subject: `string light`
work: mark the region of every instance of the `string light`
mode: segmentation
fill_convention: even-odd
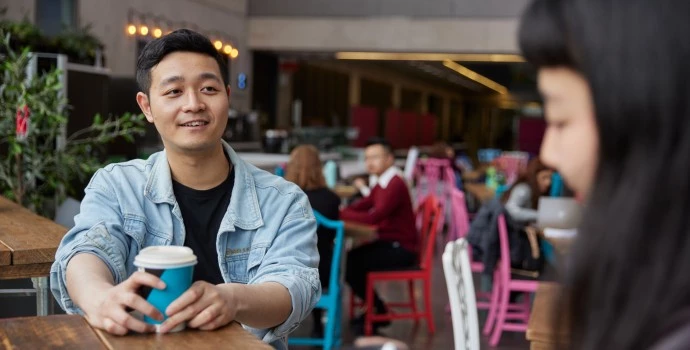
[[[171,22],[165,18],[147,13],[142,13],[130,8],[128,11],[126,30],[127,36],[141,36],[145,37],[150,35],[154,38],[159,38],[170,33],[175,30],[181,28],[191,28],[199,33],[200,29],[195,24],[186,22],[176,23]],[[225,34],[221,32],[214,31],[212,32],[201,33],[208,37],[216,38],[213,42],[213,47],[234,59],[239,56],[239,51],[230,43],[234,41]]]

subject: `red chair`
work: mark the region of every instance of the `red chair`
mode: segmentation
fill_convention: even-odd
[[[371,272],[367,275],[366,306],[367,311],[365,315],[365,335],[373,335],[373,322],[400,319],[426,319],[429,332],[433,334],[435,330],[431,302],[431,281],[434,244],[439,222],[442,215],[442,209],[435,196],[429,195],[422,203],[417,212],[417,216],[421,215],[422,226],[420,231],[421,241],[419,257],[419,266],[415,269],[395,271],[379,271]],[[387,303],[391,307],[411,308],[412,312],[399,314],[391,312],[379,315],[374,313],[374,292],[375,284],[382,281],[408,281],[409,301],[400,303]],[[414,296],[414,284],[415,280],[422,280],[424,285],[423,289],[425,306],[423,311],[417,310],[416,300]]]

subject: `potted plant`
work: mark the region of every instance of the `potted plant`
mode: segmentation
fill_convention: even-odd
[[[74,189],[74,183],[84,183],[101,166],[100,151],[106,144],[121,136],[132,143],[134,136],[144,134],[145,121],[142,114],[124,114],[118,117],[103,118],[96,114],[91,126],[70,135],[63,135],[68,120],[66,98],[61,95],[60,71],[54,70],[28,78],[25,74],[31,55],[28,46],[18,53],[10,45],[10,35],[0,30],[0,53],[2,57],[0,67],[0,194],[17,202],[42,215],[52,218],[54,214],[54,203],[61,203],[67,194],[74,195],[83,188]]]

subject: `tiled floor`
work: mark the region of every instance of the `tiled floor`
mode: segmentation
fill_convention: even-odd
[[[450,313],[445,311],[448,300],[447,291],[439,256],[437,258],[434,266],[432,286],[432,301],[436,331],[434,335],[429,335],[425,321],[421,321],[417,324],[410,320],[402,320],[394,321],[391,326],[381,329],[381,333],[389,337],[403,341],[412,349],[454,349],[453,334]],[[481,349],[511,350],[524,349],[529,349],[529,343],[525,340],[525,333],[504,332],[498,347],[493,348],[488,345],[488,337],[481,336]],[[407,293],[404,285],[393,283],[387,283],[377,289],[385,301],[405,300]],[[347,306],[345,304],[343,324],[343,343],[346,347],[352,344],[356,336],[350,326],[347,313]],[[294,335],[309,336],[312,327],[311,318],[304,322],[302,326],[295,331]],[[418,299],[418,305],[422,305],[422,292],[420,283],[415,294]],[[486,316],[484,311],[479,312],[480,332]],[[308,347],[290,347],[295,350],[312,349]],[[349,301],[349,291],[345,290],[345,301]],[[474,285],[479,285],[477,280]]]

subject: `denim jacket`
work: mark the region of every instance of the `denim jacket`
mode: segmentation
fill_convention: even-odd
[[[241,160],[228,144],[223,141],[223,146],[235,168],[235,180],[230,203],[221,223],[216,242],[220,270],[226,283],[258,284],[271,281],[279,283],[288,289],[292,303],[292,312],[284,323],[272,329],[247,329],[264,341],[279,349],[287,349],[286,338],[311,311],[322,293],[317,269],[319,258],[317,247],[316,222],[307,197],[299,187]],[[66,289],[66,268],[69,261],[76,253],[88,253],[96,255],[108,266],[116,283],[121,283],[137,270],[132,262],[142,248],[155,245],[184,245],[185,229],[180,209],[173,192],[171,174],[165,150],[152,155],[148,160],[135,160],[109,165],[97,171],[86,188],[79,214],[75,218],[75,225],[64,237],[57,251],[50,278],[51,289],[60,306],[69,313],[83,313],[72,301]]]

